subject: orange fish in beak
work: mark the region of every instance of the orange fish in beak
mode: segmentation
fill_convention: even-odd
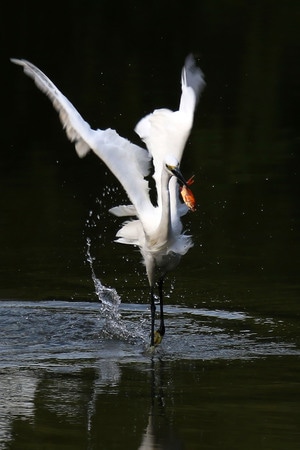
[[[189,209],[194,212],[195,210],[196,212],[196,200],[192,192],[187,186],[189,186],[193,184],[194,182],[194,174],[188,181],[187,179],[186,185],[180,186],[180,190],[181,196],[184,202]]]

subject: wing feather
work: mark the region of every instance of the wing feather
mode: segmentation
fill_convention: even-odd
[[[120,182],[124,188],[138,215],[144,222],[152,214],[153,206],[149,198],[148,185],[144,178],[149,174],[151,158],[147,150],[132,143],[119,135],[116,131],[111,129],[101,130],[93,130],[87,122],[82,117],[77,110],[72,104],[43,72],[30,62],[22,59],[11,59],[12,62],[22,66],[26,75],[33,79],[36,85],[51,101],[58,113],[62,124],[70,141],[75,143],[75,147],[77,152],[80,157],[84,157],[91,149],[107,166]]]
[[[149,151],[153,158],[153,163],[155,168],[154,177],[158,194],[161,188],[161,175],[163,168],[163,163],[167,154],[172,154],[180,164],[184,149],[193,124],[194,112],[199,96],[205,85],[204,77],[202,71],[196,65],[196,61],[192,55],[188,55],[185,61],[185,64],[182,70],[181,85],[182,89],[179,110],[174,112],[168,109],[158,109],[140,120],[136,126],[135,131],[145,143]]]

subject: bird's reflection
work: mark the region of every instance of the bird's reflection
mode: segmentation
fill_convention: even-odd
[[[152,359],[151,366],[151,388],[150,395],[151,403],[148,416],[148,423],[142,438],[141,444],[138,448],[138,450],[179,450],[183,448],[181,441],[176,435],[171,418],[168,417],[165,399],[164,389],[165,385],[164,378],[164,364],[161,359],[157,360]]]
[[[77,372],[70,368],[57,368],[52,370],[24,371],[17,369],[4,372],[0,384],[3,401],[0,410],[0,423],[3,428],[0,433],[0,450],[1,440],[19,445],[21,437],[17,427],[20,420],[33,440],[44,437],[44,433],[68,433],[68,440],[73,439],[73,449],[82,448],[83,442],[87,449],[99,448],[99,443],[110,449],[117,442],[130,442],[131,447],[140,450],[179,450],[183,447],[174,427],[173,398],[173,388],[168,376],[169,368],[164,366],[164,361],[155,358],[150,363],[150,377],[149,390],[144,391],[144,387],[148,385],[149,379],[146,375],[149,367],[147,362],[142,371],[136,371],[136,367],[132,366],[126,368],[116,361],[102,360],[99,368],[86,367]],[[77,435],[77,427],[81,428],[80,441]],[[141,396],[137,394],[136,388],[141,389]],[[35,427],[31,428],[34,421]]]

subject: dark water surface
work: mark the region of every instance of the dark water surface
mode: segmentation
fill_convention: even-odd
[[[152,358],[147,352],[149,312],[145,305],[129,304],[98,307],[99,303],[50,301],[46,302],[14,301],[2,301],[1,306],[0,386],[1,392],[0,423],[1,427],[1,448],[74,448],[126,448],[149,449],[186,448],[296,448],[300,441],[299,424],[299,347],[291,335],[284,333],[289,321],[251,316],[242,312],[170,306],[167,310],[168,333],[163,344]]]
[[[300,91],[298,2],[186,2],[183,9],[173,2],[171,16],[168,2],[155,2],[146,9],[142,2],[86,2],[61,2],[59,10],[23,3],[17,11],[11,2],[7,19],[1,21],[6,57],[3,61],[3,119],[0,166],[0,450],[58,449],[229,450],[295,450],[300,448],[300,425],[299,178],[299,117]],[[106,210],[128,200],[115,180],[93,154],[80,161],[62,131],[52,106],[18,68],[9,63],[9,57],[26,57],[47,73],[95,128],[115,127],[122,135],[139,143],[132,129],[141,117],[155,108],[178,106],[180,71],[185,55],[193,49],[208,80],[181,167],[187,178],[195,173],[194,192],[198,202],[197,212],[186,215],[185,224],[196,244],[166,281],[166,337],[154,356],[147,351],[149,340],[149,291],[138,251],[113,242],[120,223]]]

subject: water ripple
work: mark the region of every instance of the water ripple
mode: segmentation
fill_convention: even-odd
[[[41,367],[68,363],[81,366],[87,363],[95,363],[99,360],[125,361],[139,361],[149,357],[145,352],[149,339],[150,314],[148,305],[136,304],[120,304],[115,312],[99,303],[54,301],[31,302],[25,301],[1,301],[0,330],[0,368],[9,367]],[[167,359],[225,359],[250,358],[273,355],[300,355],[300,351],[293,342],[286,342],[280,334],[282,323],[275,320],[251,317],[244,313],[224,310],[193,309],[180,306],[166,306],[166,315],[167,333],[157,353]]]

